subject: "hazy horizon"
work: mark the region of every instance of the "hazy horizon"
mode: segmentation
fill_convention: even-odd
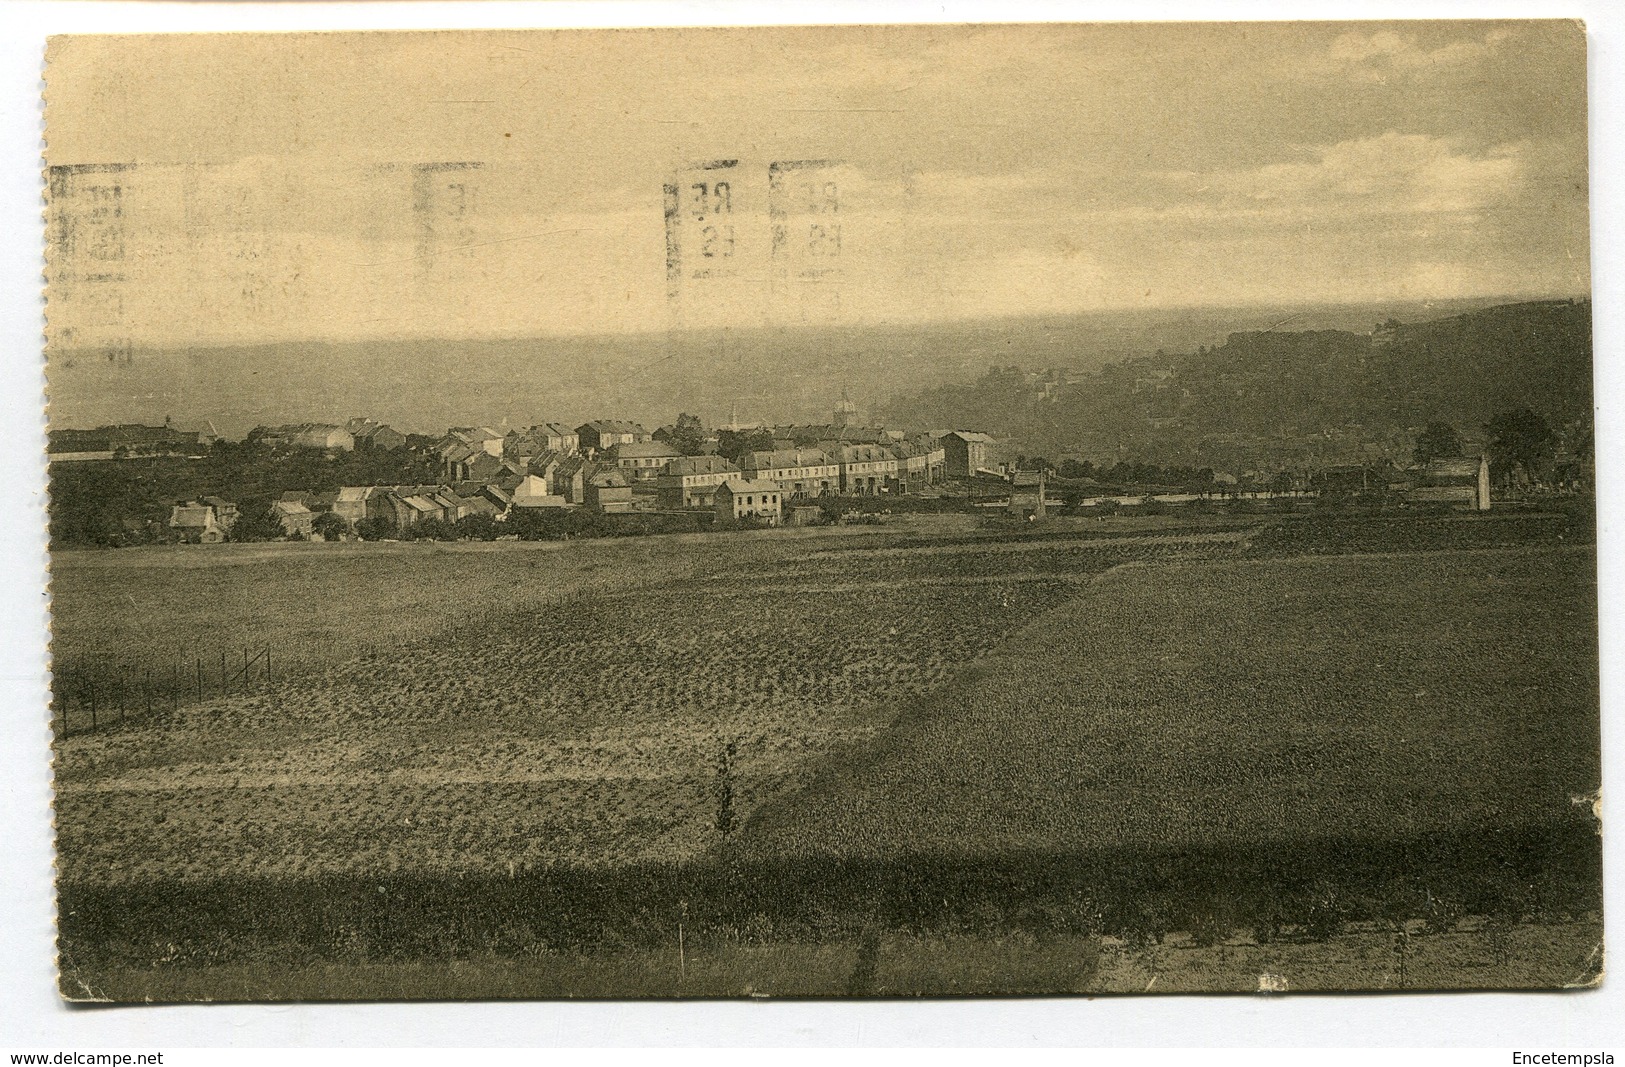
[[[899,330],[979,324],[1019,323],[1050,319],[1107,318],[1123,316],[1175,318],[1181,315],[1219,313],[1254,314],[1324,312],[1390,307],[1419,309],[1494,305],[1555,300],[1592,300],[1591,291],[1561,292],[1543,289],[1520,292],[1496,292],[1430,299],[1418,297],[1380,297],[1356,300],[1331,300],[1304,298],[1292,302],[1264,301],[1237,303],[1207,302],[1098,308],[1072,312],[1060,311],[989,313],[922,320],[875,321],[851,324],[801,321],[743,326],[671,326],[599,332],[571,333],[540,330],[459,338],[443,332],[375,338],[328,338],[306,337],[219,342],[177,341],[171,344],[133,346],[129,352],[159,355],[197,349],[223,349],[305,344],[348,345],[371,343],[415,344],[441,341],[470,340],[484,342],[548,340],[607,340],[663,337],[678,334],[705,336],[759,332],[825,332],[833,330]],[[46,355],[74,357],[97,352],[98,346],[54,347],[47,343]],[[1292,329],[1291,318],[1284,320],[1282,328]]]
[[[49,368],[52,429],[83,428],[115,423],[214,420],[221,433],[240,438],[252,425],[375,416],[405,431],[435,433],[453,424],[525,425],[618,416],[657,425],[689,410],[718,425],[735,413],[741,422],[826,421],[844,390],[868,413],[906,391],[971,378],[993,365],[1090,370],[1122,359],[1219,343],[1230,333],[1259,329],[1368,331],[1387,316],[1414,322],[1548,296],[1425,301],[1095,312],[926,323],[788,327],[747,330],[705,331],[566,337],[384,339],[367,341],[295,341],[134,351],[117,362],[90,353],[56,352]]]

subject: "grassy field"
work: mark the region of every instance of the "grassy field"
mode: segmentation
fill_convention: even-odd
[[[188,657],[271,644],[292,670],[338,663],[379,646],[388,646],[512,610],[540,608],[568,596],[627,588],[629,574],[653,585],[703,567],[714,568],[782,554],[785,546],[753,537],[678,536],[562,542],[277,543],[56,552],[52,558],[53,656],[72,667],[92,657],[163,665],[179,653]],[[845,534],[859,541],[885,536],[885,531],[808,531],[814,534]],[[798,531],[793,544],[815,540]]]
[[[291,996],[350,975],[361,995],[389,996],[421,961],[471,960],[479,994],[814,992],[962,992],[991,981],[1033,992],[1077,988],[1077,954],[1109,934],[1141,953],[1180,929],[1212,947],[1248,928],[1259,945],[1331,938],[1348,920],[1419,921],[1442,937],[1463,917],[1587,923],[1601,891],[1595,835],[1580,797],[1598,788],[1594,566],[1586,548],[1539,547],[1283,558],[1289,538],[1224,522],[1192,527],[1074,523],[1015,533],[914,517],[893,527],[530,546],[296,546],[266,555],[154,551],[62,556],[57,565],[57,654],[110,645],[137,656],[157,638],[306,639],[314,650],[261,691],[201,701],[58,742],[57,779],[64,989],[186,991],[200,967],[231,985],[280,973]],[[690,984],[628,977],[683,924],[698,952]],[[211,631],[198,603],[233,607]],[[1500,544],[1499,528],[1480,524],[1468,537]],[[724,791],[735,834],[718,828]]]
[[[1212,846],[1321,836],[1403,835],[1481,825],[1505,827],[1563,818],[1600,786],[1595,592],[1591,553],[1577,548],[1127,566],[1112,572],[1082,598],[1035,621],[955,681],[907,710],[861,760],[756,818],[743,844],[751,854],[819,854],[870,859],[907,853],[974,854],[1022,849]]]

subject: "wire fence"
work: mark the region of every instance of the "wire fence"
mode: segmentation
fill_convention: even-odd
[[[297,679],[349,664],[379,665],[396,662],[420,645],[420,635],[383,635],[368,642],[347,638],[272,640],[205,652],[193,648],[62,653],[53,657],[51,711],[57,738],[107,731],[135,721],[158,722],[182,708],[228,697],[268,693]],[[500,613],[474,615],[476,625],[494,624]]]
[[[222,697],[268,691],[275,683],[282,662],[271,645],[207,654],[187,652],[136,662],[124,658],[89,656],[53,664],[52,695],[53,720],[59,738],[114,729],[135,718],[153,719],[184,706]]]

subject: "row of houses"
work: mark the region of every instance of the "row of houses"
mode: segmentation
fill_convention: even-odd
[[[153,457],[196,456],[205,453],[220,438],[212,423],[206,421],[198,424],[178,425],[168,418],[161,427],[141,424],[118,424],[87,430],[69,429],[51,430],[48,435],[47,454],[51,463]]]
[[[1466,510],[1483,511],[1491,508],[1490,462],[1486,454],[1474,456],[1438,458],[1401,470],[1375,471],[1371,468],[1335,469],[1319,471],[1311,481],[1318,490],[1361,492],[1380,491],[1397,492],[1406,502],[1414,504],[1444,504]],[[1388,475],[1378,484],[1372,484],[1374,473]]]
[[[334,452],[373,449],[387,450],[404,447],[408,444],[408,436],[388,425],[369,418],[355,417],[342,425],[325,423],[304,423],[254,427],[247,435],[248,441],[275,448],[316,450]]]
[[[277,426],[257,426],[248,432],[247,441],[270,448],[336,451],[351,451],[357,446],[354,436],[342,426],[317,423],[302,423]]]
[[[324,493],[286,492],[271,508],[286,536],[314,537],[317,516],[327,511],[345,521],[345,530],[352,533],[365,519],[383,519],[394,529],[407,529],[431,520],[451,524],[476,514],[503,522],[524,511],[581,506],[608,514],[636,511],[631,482],[618,470],[602,469],[586,479],[579,502],[553,492],[545,478],[530,473],[513,484],[351,487]],[[818,509],[793,503],[808,494],[778,480],[741,473],[719,457],[688,457],[683,461],[705,472],[669,476],[706,478],[704,486],[681,486],[681,509],[710,508],[720,520],[736,523],[749,520],[776,526],[786,520],[799,524],[816,520]],[[1486,457],[1436,460],[1410,469],[1404,483],[1384,487],[1401,490],[1407,502],[1430,504],[1445,503],[1475,511],[1490,508],[1490,486]],[[185,541],[215,544],[226,539],[239,514],[235,504],[213,496],[178,504],[171,510],[170,529]],[[1009,496],[1005,508],[1018,518],[1043,519],[1049,506],[1045,471],[1008,471]]]
[[[578,452],[595,454],[619,447],[655,444],[655,436],[639,424],[617,420],[594,420],[573,428],[557,423],[537,424],[522,430],[501,431],[488,426],[452,427],[436,443],[435,448],[447,462],[466,461],[481,453],[494,457],[526,457],[552,452],[568,455]]]
[[[568,504],[584,503],[589,468],[618,470],[637,490],[653,506],[664,508],[711,507],[716,487],[731,476],[778,481],[791,496],[915,492],[942,482],[950,465],[944,441],[929,435],[908,436],[904,432],[832,426],[786,426],[772,428],[771,449],[753,451],[730,461],[718,454],[716,437],[704,442],[697,456],[671,442],[673,427],[650,433],[637,423],[598,419],[574,428],[551,422],[505,433],[491,427],[452,427],[433,446],[447,480],[491,482],[534,475],[546,480],[547,495],[563,497]],[[988,461],[980,455],[967,461],[963,446],[954,448],[961,468],[975,469]],[[992,439],[973,433],[973,450]]]
[[[940,484],[952,470],[974,473],[991,463],[986,435],[957,431],[910,435],[902,431],[841,424],[786,425],[754,430],[766,447],[728,458],[719,454],[717,436],[702,442],[697,455],[691,439],[678,446],[675,426],[651,433],[636,423],[601,418],[574,427],[548,422],[510,432],[487,426],[452,426],[429,446],[438,459],[443,480],[440,484],[348,487],[324,492],[287,492],[272,504],[272,512],[287,536],[311,537],[325,512],[343,521],[342,528],[327,522],[325,532],[354,531],[369,519],[403,531],[431,520],[450,524],[475,514],[503,522],[530,510],[584,508],[606,513],[709,510],[728,521],[809,521],[817,508],[795,511],[795,504],[830,495],[870,495],[918,492]],[[255,428],[249,439],[274,447],[342,451],[358,448],[398,448],[408,443],[405,435],[376,420],[355,417],[343,425],[311,423]],[[187,541],[221,540],[230,534],[234,513],[224,500],[179,501],[172,510],[170,528]]]
[[[553,492],[541,477],[528,474],[509,489],[496,484],[348,487],[321,493],[287,492],[271,504],[271,512],[286,537],[311,538],[320,535],[319,516],[329,513],[344,522],[334,533],[355,534],[367,520],[381,520],[386,528],[405,531],[431,521],[451,525],[471,516],[485,516],[500,522],[530,510],[563,510],[579,506],[610,515],[635,511],[630,483],[620,472],[606,469],[587,479],[581,500],[573,502]],[[783,515],[786,495],[778,483],[735,476],[718,485],[709,496],[717,516],[727,520],[753,519],[776,525]],[[227,539],[238,519],[237,504],[212,496],[180,502],[172,507],[168,525],[175,537],[190,543],[218,543]]]
[[[387,450],[404,447],[409,443],[407,435],[386,424],[368,418],[358,417],[349,420],[343,429],[351,435],[355,448]]]
[[[526,510],[584,507],[610,514],[635,510],[630,482],[615,469],[595,469],[577,456],[566,474],[551,482],[541,475],[504,470],[503,476],[485,481],[464,480],[439,484],[345,487],[321,492],[287,491],[269,505],[285,536],[312,537],[320,515],[328,512],[343,521],[342,532],[353,533],[368,519],[401,531],[429,521],[452,524],[471,516],[486,516],[500,522]],[[239,515],[236,505],[215,496],[176,503],[172,508],[168,526],[182,541],[215,543],[227,538]]]
[[[453,427],[435,446],[447,459],[467,459],[480,452],[498,458],[508,454],[552,450],[567,454],[579,451],[598,452],[621,445],[647,444],[655,438],[638,424],[609,420],[598,420],[573,429],[559,424],[544,424],[522,431],[505,433],[488,427]],[[195,454],[212,446],[219,436],[210,422],[181,428],[166,419],[165,425],[121,424],[87,430],[67,429],[50,431],[48,448],[53,460],[108,459],[130,456]],[[393,449],[408,446],[409,436],[385,423],[367,417],[355,417],[342,424],[314,422],[256,426],[247,433],[247,441],[274,448],[337,452],[364,449]]]
[[[1489,457],[1481,455],[1472,457],[1439,458],[1401,470],[1352,467],[1321,470],[1306,480],[1302,490],[1318,495],[1373,494],[1413,505],[1446,505],[1459,510],[1486,511],[1492,507]],[[1006,476],[1010,491],[1004,509],[1014,517],[1032,520],[1045,518],[1050,508],[1061,502],[1048,496],[1045,470],[1009,470]],[[1182,499],[1187,502],[1206,498],[1188,493]],[[1179,502],[1180,496],[1154,498],[1164,502]]]
[[[710,507],[718,487],[732,479],[773,482],[790,498],[812,498],[831,495],[869,495],[918,492],[941,483],[945,476],[942,446],[919,442],[904,442],[892,447],[826,443],[823,447],[762,450],[742,454],[737,464],[718,455],[680,456],[671,458],[653,475],[640,473],[649,467],[631,468],[635,479],[653,481],[660,506],[671,508]]]
[[[804,483],[797,491],[810,492],[817,482],[827,491],[910,491],[939,481],[943,477],[968,477],[991,465],[992,438],[980,433],[945,431],[912,436],[900,430],[830,423],[771,427],[772,458],[752,460],[754,468],[741,464],[738,470],[785,468],[794,471],[789,477]],[[690,452],[672,443],[676,428],[666,426],[652,433],[636,423],[601,418],[573,428],[552,422],[506,432],[487,426],[452,427],[432,446],[449,476],[461,480],[498,478],[506,460],[523,468],[548,457],[601,456],[636,480],[650,480],[667,473],[666,466]],[[197,453],[220,439],[211,424],[182,428],[167,422],[161,427],[128,424],[89,430],[53,430],[49,445],[53,461],[75,458],[113,458],[117,455],[163,455]],[[310,422],[253,427],[247,441],[275,448],[337,452],[361,449],[395,449],[409,445],[408,435],[372,418],[355,417],[342,424]],[[821,450],[823,457],[789,457],[780,454]],[[714,436],[701,446],[701,454],[717,452]],[[837,472],[820,469],[839,465]]]

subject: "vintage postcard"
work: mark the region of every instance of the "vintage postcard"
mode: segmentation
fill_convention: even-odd
[[[45,72],[52,700],[61,996],[92,1001],[938,995],[1551,989],[1594,986],[1603,974],[1599,687],[1584,26],[1572,21],[1428,21],[64,36],[51,39]]]

